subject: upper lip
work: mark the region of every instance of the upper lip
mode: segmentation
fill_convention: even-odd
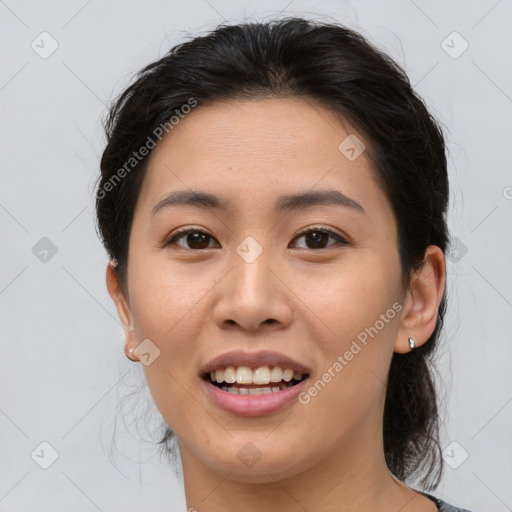
[[[303,374],[309,374],[310,370],[307,366],[283,354],[273,351],[268,350],[255,352],[243,351],[238,350],[227,352],[215,357],[206,363],[200,370],[202,376],[218,369],[224,369],[228,366],[232,366],[236,367],[243,366],[249,367],[253,370],[263,366],[277,366],[283,369],[290,369]]]

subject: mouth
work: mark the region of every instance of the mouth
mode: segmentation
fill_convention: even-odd
[[[253,396],[278,393],[287,389],[295,386],[307,379],[310,374],[300,372],[291,368],[276,366],[262,366],[253,369],[248,366],[235,366],[229,365],[209,372],[203,373],[202,378],[208,383],[225,392],[237,395]]]
[[[310,368],[286,355],[272,351],[251,352],[238,350],[222,354],[209,361],[200,369],[199,374],[203,389],[213,405],[233,415],[245,417],[257,417],[277,413],[292,405],[307,386],[311,372]]]

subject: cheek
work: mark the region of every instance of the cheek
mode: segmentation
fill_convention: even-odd
[[[207,291],[214,284],[212,276],[199,276],[194,272],[193,265],[181,265],[167,261],[163,258],[147,258],[147,262],[138,265],[134,260],[133,268],[139,269],[131,276],[130,285],[130,296],[138,334],[149,337],[152,335],[156,344],[161,345],[163,350],[171,347],[174,341],[180,340],[173,349],[178,349],[185,344],[189,343],[188,337],[193,338],[193,330],[197,323],[197,319],[191,321]]]
[[[337,266],[331,266],[325,276],[318,273],[302,278],[302,291],[304,303],[317,315],[318,325],[326,327],[321,330],[327,333],[326,340],[331,350],[325,351],[329,353],[347,348],[349,343],[377,323],[377,328],[384,335],[392,334],[390,326],[396,323],[397,312],[391,307],[400,297],[400,273],[397,263],[393,258],[370,251],[362,251],[352,255]],[[384,315],[384,325],[380,315]]]
[[[145,269],[141,264],[140,269],[131,276],[130,287],[131,304],[134,320],[136,336],[139,343],[148,338],[155,346],[158,356],[150,365],[143,367],[149,387],[158,408],[168,421],[180,416],[179,410],[186,408],[192,412],[197,404],[190,396],[191,387],[197,385],[197,376],[193,371],[198,367],[199,343],[207,316],[201,313],[201,300],[212,285],[197,280],[182,271],[147,265]]]
[[[390,261],[376,255],[361,255],[350,265],[346,264],[336,272],[331,272],[331,279],[317,280],[317,287],[306,288],[312,309],[318,314],[317,327],[327,334],[316,338],[323,360],[320,372],[311,383],[303,398],[315,411],[315,416],[323,421],[327,430],[339,433],[342,425],[352,429],[355,418],[363,418],[382,398],[398,326],[399,313],[401,309],[399,289],[399,269],[395,261]],[[319,282],[323,283],[321,294],[318,288]],[[312,330],[309,335],[315,338]]]

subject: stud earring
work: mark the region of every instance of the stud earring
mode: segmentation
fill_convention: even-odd
[[[125,354],[127,358],[131,361],[136,362],[140,360],[135,357],[130,357],[133,356],[134,348],[132,348],[127,351],[125,349]]]
[[[412,351],[415,347],[415,341],[411,338],[408,339],[410,348]]]

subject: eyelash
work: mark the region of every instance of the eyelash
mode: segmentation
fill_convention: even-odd
[[[215,237],[206,232],[199,229],[191,228],[184,228],[173,233],[171,237],[162,245],[165,247],[174,244],[179,239],[190,233],[200,233],[206,235],[212,239]],[[311,227],[298,234],[295,239],[296,239],[313,232],[317,232],[324,233],[337,240],[342,245],[348,245],[348,241],[334,231],[324,228]],[[336,244],[331,244],[333,245],[318,249],[310,249],[308,250],[319,251],[328,250]],[[180,247],[178,248],[198,252],[205,249],[191,249]]]

